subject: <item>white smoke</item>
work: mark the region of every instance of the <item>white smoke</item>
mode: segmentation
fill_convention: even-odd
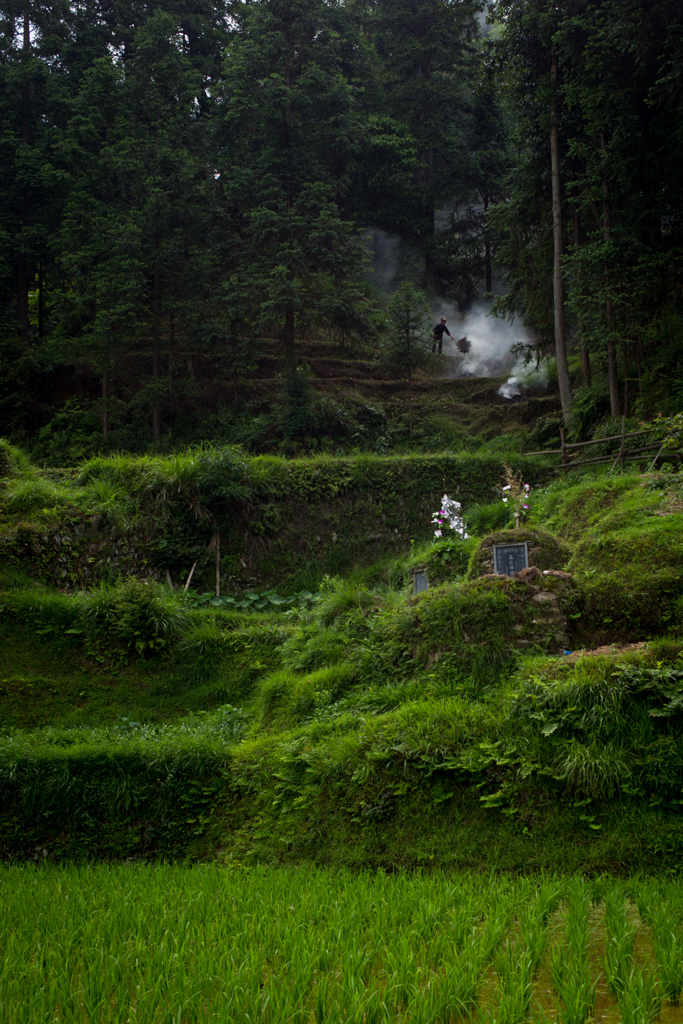
[[[492,377],[508,375],[508,379],[498,391],[505,398],[512,399],[521,395],[523,389],[538,389],[546,386],[546,370],[531,371],[510,351],[515,345],[531,343],[531,334],[519,319],[513,321],[490,316],[493,299],[477,301],[464,313],[452,302],[439,299],[433,305],[434,323],[445,316],[452,338],[443,335],[444,376],[449,378],[466,377]],[[372,258],[369,270],[370,279],[386,294],[390,294],[398,284],[402,248],[399,237],[377,229],[371,229],[365,235]],[[502,280],[494,278],[493,295],[503,294],[505,289]],[[464,353],[459,350],[457,343],[466,338],[470,349]]]
[[[510,351],[513,346],[530,342],[530,334],[521,322],[505,320],[488,315],[493,302],[480,300],[465,312],[461,312],[452,303],[437,301],[434,308],[436,318],[445,317],[452,339],[444,334],[445,377],[490,377],[519,371],[518,360]],[[457,343],[465,338],[469,344],[469,351],[461,352]]]
[[[393,291],[396,281],[398,265],[400,240],[398,236],[389,234],[379,229],[370,229],[365,236],[371,255],[371,263],[369,269],[369,276],[373,283],[382,291],[386,293]]]
[[[505,384],[498,389],[498,394],[507,399],[513,399],[521,396],[523,392],[545,390],[548,384],[548,374],[546,366],[525,366],[522,359],[515,366],[511,375]]]

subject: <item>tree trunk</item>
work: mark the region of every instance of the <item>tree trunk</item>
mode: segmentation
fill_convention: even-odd
[[[571,413],[571,386],[568,372],[564,314],[563,277],[562,258],[563,244],[560,169],[557,115],[557,80],[558,74],[557,55],[553,49],[551,60],[550,148],[551,152],[552,208],[553,238],[553,282],[555,350],[561,405],[564,419],[568,420]]]
[[[21,343],[22,348],[25,352],[29,349],[30,330],[29,307],[29,277],[28,262],[25,254],[20,254],[18,266],[18,319]]]
[[[286,369],[288,374],[293,374],[296,369],[295,328],[295,321],[294,308],[291,302],[285,303],[285,320],[283,336],[283,345]]]
[[[640,336],[640,332],[638,331],[634,345],[634,352],[636,364],[638,383],[638,389],[639,395],[642,399],[642,379],[641,356],[641,346],[642,344]]]
[[[155,267],[153,273],[153,299],[152,322],[152,375],[154,382],[158,381],[161,375],[160,356],[161,330],[161,279],[159,267],[160,234],[157,227],[155,238]],[[160,425],[160,412],[158,404],[158,398],[155,392],[152,413],[153,443],[159,443],[161,434]]]
[[[38,282],[39,286],[38,323],[38,338],[42,341],[44,334],[44,277],[43,264],[41,259],[39,266],[39,278]]]
[[[21,251],[18,258],[17,293],[18,307],[18,323],[22,348],[26,352],[29,346],[30,334],[29,301],[30,275],[27,255]],[[22,77],[21,98],[21,138],[24,146],[30,146],[30,115],[31,85],[27,70]],[[23,39],[22,52],[24,61],[28,61],[31,51],[29,9],[27,4],[24,10],[23,21]],[[22,223],[27,226],[29,217],[29,198],[27,186],[25,184],[21,191],[21,209]]]
[[[172,381],[174,369],[175,355],[175,314],[173,308],[169,314],[169,352],[168,367],[169,389],[169,399],[172,400]]]
[[[616,351],[612,335],[613,325],[613,315],[611,299],[609,297],[610,279],[609,266],[605,263],[605,279],[607,294],[605,309],[606,323],[608,334],[607,356],[610,405],[610,415],[616,420],[621,414],[618,380],[618,373]],[[611,216],[609,190],[609,184],[603,168],[602,188],[603,198],[602,220],[603,224],[603,236],[605,243],[609,243],[611,236]],[[605,137],[601,134],[601,147],[604,158],[605,148]]]
[[[411,368],[409,364],[408,369],[408,394],[409,416],[409,436],[412,436],[413,431],[412,398],[412,379]]]
[[[488,203],[489,197],[485,193],[483,197],[484,209],[484,231],[485,253],[485,276],[486,284],[485,286],[487,294],[492,292],[492,268],[491,247],[486,224],[486,213],[488,209]]]
[[[624,342],[622,346],[622,352],[624,367],[624,387],[623,410],[623,416],[625,419],[628,415],[629,390],[628,383],[628,351],[626,342]]]
[[[616,348],[612,339],[608,340],[607,358],[610,404],[610,414],[614,419],[618,419],[621,414],[621,410],[618,383],[618,372]]]
[[[591,377],[590,354],[583,344],[583,338],[580,324],[579,323],[578,333],[578,337],[580,348],[582,375],[584,386],[589,388],[591,385]],[[573,212],[573,224],[574,246],[577,253],[581,243],[580,218],[578,208],[575,206]]]
[[[426,291],[431,295],[436,295],[436,272],[432,253],[428,250],[425,255],[425,279]]]
[[[433,168],[434,160],[434,148],[430,146],[425,148],[422,155],[422,171],[421,178],[422,186],[425,192],[425,237],[426,241],[425,258],[425,283],[426,291],[431,295],[436,295],[436,271],[433,252],[434,234],[434,209],[432,193],[434,174]]]

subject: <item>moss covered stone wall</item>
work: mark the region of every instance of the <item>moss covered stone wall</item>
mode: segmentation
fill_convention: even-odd
[[[61,506],[32,480],[39,503],[56,502],[46,518],[40,508],[21,507],[21,515],[6,516],[0,543],[4,559],[26,563],[35,577],[67,589],[87,586],[102,579],[129,574],[165,578],[168,571],[174,583],[183,582],[196,562],[192,586],[212,590],[215,581],[216,545],[220,540],[220,573],[223,586],[234,588],[267,584],[294,591],[314,584],[325,574],[339,574],[352,565],[368,565],[391,554],[405,554],[412,542],[424,542],[432,535],[431,517],[445,492],[467,506],[492,500],[506,471],[503,458],[452,453],[398,457],[366,455],[293,460],[271,457],[249,459],[228,449],[166,459],[97,459],[83,468],[75,484],[58,492]],[[532,479],[534,469],[520,458],[513,467]],[[106,491],[106,503],[97,497]]]

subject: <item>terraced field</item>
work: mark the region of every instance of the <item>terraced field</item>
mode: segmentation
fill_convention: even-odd
[[[528,1020],[578,1024],[590,1020],[643,1024],[657,1018],[672,1023],[683,1019],[678,1002],[683,984],[683,884],[679,882],[543,877],[537,880],[437,874],[413,876],[323,871],[126,865],[118,867],[6,868],[0,876],[4,911],[0,928],[0,1017],[11,1024],[45,1021],[165,1024],[262,1021],[268,1024],[337,1022],[422,1024],[462,1020],[514,1024]]]

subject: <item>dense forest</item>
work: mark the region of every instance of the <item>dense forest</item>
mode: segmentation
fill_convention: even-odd
[[[166,0],[162,3],[4,1],[0,26],[0,95],[2,134],[0,221],[0,433],[29,445],[52,424],[69,433],[75,422],[91,437],[85,451],[178,444],[220,432],[243,403],[240,383],[256,371],[265,338],[273,344],[296,412],[300,339],[323,337],[340,348],[375,353],[388,329],[384,295],[368,271],[373,239],[381,231],[405,254],[396,277],[463,307],[490,290],[496,270],[507,280],[497,313],[521,317],[530,329],[528,358],[555,357],[563,417],[596,404],[590,373],[605,374],[611,417],[629,412],[628,376],[668,372],[676,361],[683,261],[682,9],[674,0],[501,0],[487,8],[477,0]],[[205,358],[214,359],[212,393],[198,379]],[[567,366],[580,355],[582,379]]]

